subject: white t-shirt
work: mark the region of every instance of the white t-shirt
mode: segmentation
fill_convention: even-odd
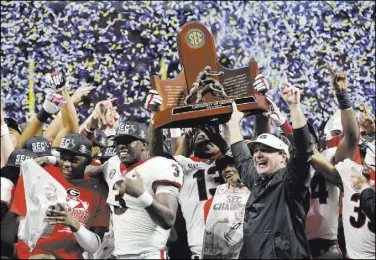
[[[239,254],[243,243],[243,226],[245,210],[245,206],[249,196],[250,192],[246,186],[234,187],[229,188],[227,183],[218,186],[209,210],[206,223],[202,254],[204,259],[238,259]]]
[[[180,155],[175,157],[175,158],[183,168],[184,174],[184,182],[179,195],[179,201],[184,218],[185,217],[188,242],[192,254],[196,254],[201,255],[205,227],[204,220],[204,208],[205,202],[215,194],[216,187],[221,183],[221,177],[216,169],[214,161],[210,164],[200,161],[196,161]]]
[[[347,159],[335,165],[335,166],[341,177],[343,184],[344,190],[342,219],[346,241],[346,246],[348,257],[352,259],[375,259],[375,230],[371,231],[371,221],[359,207],[360,202],[359,201],[360,195],[359,190],[355,189],[350,179],[351,174],[354,173],[358,175],[362,174],[363,167],[349,159]]]
[[[114,255],[140,254],[158,251],[165,247],[169,234],[170,230],[166,230],[156,224],[151,218],[147,212],[140,204],[137,199],[127,194],[120,197],[114,186],[116,182],[121,182],[123,178],[134,178],[135,168],[139,172],[147,191],[151,194],[165,193],[170,193],[178,198],[179,190],[183,181],[183,172],[181,167],[176,161],[162,157],[153,157],[139,163],[132,169],[126,169],[120,162],[119,156],[114,156],[107,161],[103,166],[104,177],[109,186],[109,193],[107,201],[110,205],[113,215],[113,225],[115,241],[115,246]]]
[[[334,185],[326,181],[325,178],[311,167],[310,178],[310,194],[311,192],[310,208],[307,217],[305,232],[308,240],[317,239],[337,240],[339,209],[339,203],[340,189]],[[326,149],[322,154],[329,163],[334,156],[337,147]]]

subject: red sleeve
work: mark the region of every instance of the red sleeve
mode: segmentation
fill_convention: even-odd
[[[94,219],[93,226],[102,227],[107,227],[109,226],[110,214],[110,208],[103,196],[100,196],[100,201],[98,207],[94,216]]]
[[[23,176],[24,175],[20,174],[21,175],[18,181],[14,192],[14,197],[11,206],[10,211],[15,213],[20,216],[26,216],[26,203],[24,185]]]
[[[207,217],[211,207],[214,197],[213,195],[213,197],[206,201],[204,205],[204,223],[206,224]]]

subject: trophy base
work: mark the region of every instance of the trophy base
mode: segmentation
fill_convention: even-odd
[[[258,114],[269,111],[269,107],[264,96],[255,93],[254,95],[221,100],[205,103],[192,104],[185,106],[170,108],[157,113],[154,118],[154,129],[163,128],[178,128],[193,127],[204,124],[222,124],[227,122],[230,118],[232,111],[232,104],[233,100],[237,104],[238,110],[244,112],[246,117],[247,116]]]

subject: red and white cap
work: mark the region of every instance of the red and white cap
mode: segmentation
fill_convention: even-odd
[[[286,153],[288,158],[290,158],[289,147],[287,144],[280,139],[274,135],[266,133],[259,135],[256,140],[251,141],[247,144],[250,149],[253,149],[254,145],[259,144],[263,144],[267,146],[271,147],[278,150],[282,150]]]

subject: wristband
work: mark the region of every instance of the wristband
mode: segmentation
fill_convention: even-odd
[[[284,124],[280,126],[280,127],[284,133],[284,134],[289,135],[291,135],[293,133],[293,129],[292,127],[287,120],[286,120]]]
[[[51,165],[56,165],[57,160],[55,156],[47,156],[48,160],[49,160],[48,164]]]
[[[336,93],[336,96],[339,104],[339,108],[342,110],[347,110],[352,108],[350,99],[349,98],[347,94],[345,93]]]
[[[146,190],[143,194],[138,197],[137,198],[137,199],[144,208],[146,208],[150,206],[152,204],[153,200],[153,196],[149,193]]]
[[[46,111],[42,106],[42,109],[38,112],[36,116],[39,121],[43,123],[47,121],[47,120],[51,115],[50,113],[46,112]]]
[[[5,135],[10,133],[9,130],[8,126],[5,124],[1,126],[1,137]]]
[[[181,129],[179,128],[171,128],[170,131],[171,138],[176,138],[181,137],[182,133],[181,135]]]

